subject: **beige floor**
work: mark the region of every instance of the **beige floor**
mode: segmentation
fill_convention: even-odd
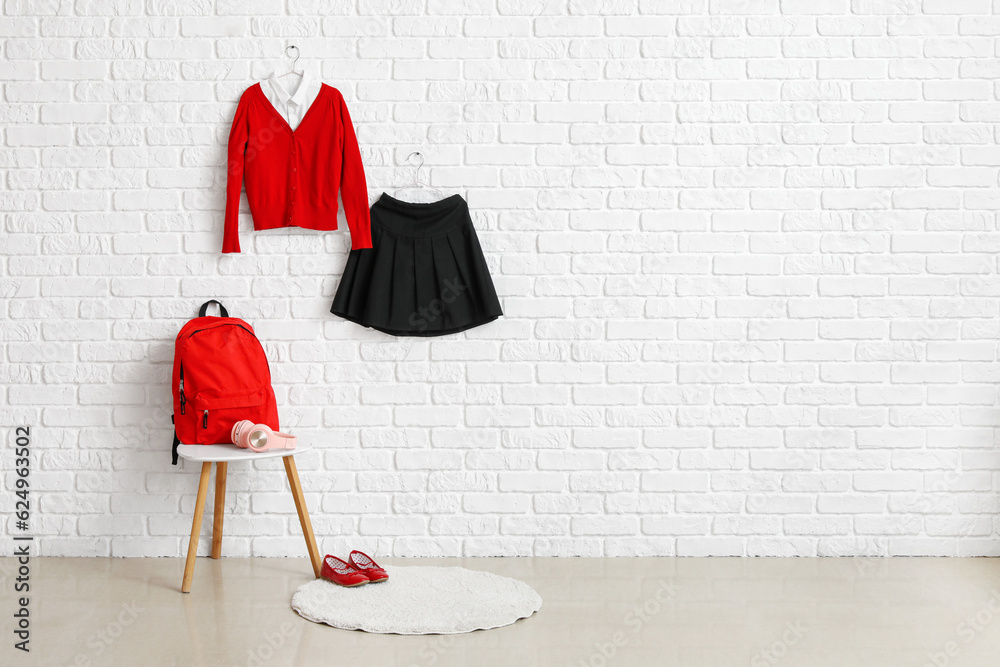
[[[37,559],[32,562],[32,652],[28,656],[12,650],[13,559],[0,559],[4,607],[0,609],[1,665],[221,666],[278,667],[295,665],[440,667],[489,665],[591,667],[661,665],[783,667],[804,666],[982,667],[1000,664],[1000,559],[553,559],[384,559],[388,565],[451,564],[517,577],[533,585],[545,601],[537,615],[501,629],[456,636],[393,636],[344,631],[304,621],[287,604],[295,587],[309,580],[307,561],[298,559],[198,559],[192,594],[178,592],[183,564],[180,559]]]

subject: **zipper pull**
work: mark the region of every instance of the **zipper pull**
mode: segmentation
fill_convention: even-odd
[[[179,386],[180,388],[180,411],[182,415],[185,414],[185,409],[186,399],[184,393],[183,377],[182,379],[181,377]]]
[[[208,419],[209,411],[205,409],[203,416],[203,428],[207,429],[208,423]]]

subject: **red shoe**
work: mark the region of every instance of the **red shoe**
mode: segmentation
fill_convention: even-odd
[[[349,560],[351,565],[361,572],[365,574],[372,583],[384,581],[390,577],[385,570],[378,566],[372,559],[362,552],[355,550],[350,553]]]
[[[351,565],[331,555],[326,555],[321,570],[320,576],[324,579],[344,587],[352,587],[366,584],[370,581],[368,576]]]

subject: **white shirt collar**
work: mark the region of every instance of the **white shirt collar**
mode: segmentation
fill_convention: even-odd
[[[294,94],[289,93],[283,86],[280,81],[276,72],[272,72],[268,79],[269,82],[278,99],[284,104],[292,103],[298,106],[302,106],[305,102],[312,82],[308,72],[303,71],[301,80]]]

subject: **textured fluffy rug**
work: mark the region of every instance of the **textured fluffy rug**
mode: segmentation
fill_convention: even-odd
[[[342,587],[319,578],[301,586],[292,597],[291,606],[303,618],[338,628],[370,632],[413,635],[422,634],[456,634],[504,626],[531,615],[541,607],[542,599],[531,587],[520,581],[486,572],[474,571],[458,567],[391,566],[384,568],[389,575],[388,581],[351,588]]]

